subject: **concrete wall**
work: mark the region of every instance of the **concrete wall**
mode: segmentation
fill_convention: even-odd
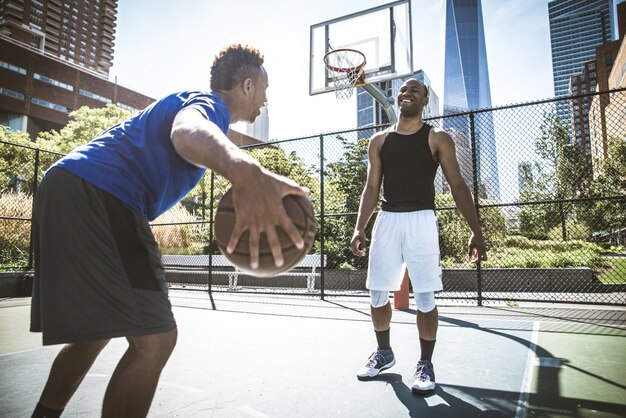
[[[538,269],[482,269],[482,292],[542,293],[540,292],[589,293],[626,292],[626,284],[616,284],[606,285],[599,282],[595,277],[592,270],[587,268]],[[365,290],[366,270],[326,270],[324,274],[325,290]],[[306,289],[308,279],[304,276],[291,276],[287,274],[270,278],[258,278],[240,274],[237,285],[241,287],[261,287]],[[470,269],[443,269],[444,292],[478,292],[477,271]],[[32,272],[0,273],[0,297],[23,297],[30,296],[32,284]],[[166,270],[166,280],[170,283],[193,285],[208,284],[209,276],[207,271]],[[227,272],[213,273],[212,285],[229,285]],[[320,290],[321,280],[319,276],[315,279],[315,288]]]

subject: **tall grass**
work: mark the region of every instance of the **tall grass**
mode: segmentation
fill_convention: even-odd
[[[153,233],[162,253],[167,254],[195,254],[202,253],[202,247],[208,243],[208,237],[204,230],[205,228],[200,224],[195,223],[196,220],[192,214],[180,204],[177,204],[152,222],[151,227]]]

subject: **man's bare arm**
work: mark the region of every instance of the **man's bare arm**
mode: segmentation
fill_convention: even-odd
[[[382,165],[380,155],[380,150],[385,137],[385,133],[381,133],[374,136],[370,141],[368,147],[368,167],[366,183],[362,193],[359,208],[354,234],[351,243],[351,249],[354,254],[360,256],[364,256],[366,252],[366,248],[365,241],[366,239],[364,230],[378,204],[382,179]]]
[[[178,113],[174,121],[171,133],[171,140],[178,154],[192,164],[210,169],[227,178],[233,185],[233,200],[237,217],[232,236],[226,250],[232,253],[243,231],[250,230],[250,240],[251,264],[254,269],[258,266],[258,254],[260,234],[265,232],[277,266],[283,265],[282,251],[276,230],[277,225],[285,231],[299,249],[304,245],[302,238],[286,213],[282,204],[282,198],[288,194],[307,195],[307,190],[291,180],[272,173],[261,167],[257,161],[234,145],[213,122],[209,121],[196,109],[185,109]]]

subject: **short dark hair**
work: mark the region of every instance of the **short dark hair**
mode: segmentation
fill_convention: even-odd
[[[239,44],[232,44],[223,49],[217,54],[211,67],[211,77],[210,86],[212,90],[230,90],[247,78],[253,78],[257,77],[264,62],[264,57],[257,49],[247,46]]]

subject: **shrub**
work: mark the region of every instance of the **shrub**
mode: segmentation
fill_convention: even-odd
[[[196,223],[194,216],[179,203],[153,221],[151,227],[153,233],[162,253],[192,254],[197,253],[201,253],[203,245],[208,243],[208,238],[203,232],[203,226]]]
[[[566,238],[569,240],[581,240],[588,239],[591,235],[591,231],[589,227],[581,223],[577,222],[573,220],[567,220],[565,224]],[[560,225],[553,228],[549,231],[547,235],[550,240],[556,240],[554,241],[562,240],[563,238],[562,226]]]

